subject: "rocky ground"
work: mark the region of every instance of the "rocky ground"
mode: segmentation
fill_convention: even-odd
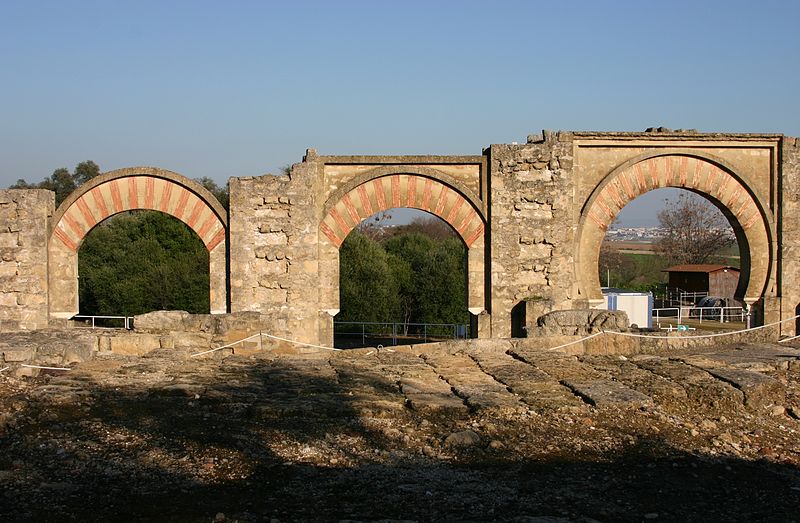
[[[0,518],[4,521],[375,521],[380,520],[449,521],[800,521],[800,350],[780,345],[736,345],[666,356],[569,356],[548,351],[479,349],[466,343],[428,353],[422,345],[407,351],[369,349],[280,355],[269,351],[247,356],[216,353],[195,359],[183,350],[159,350],[142,357],[103,356],[75,365],[73,369],[17,378],[10,370],[0,374]]]

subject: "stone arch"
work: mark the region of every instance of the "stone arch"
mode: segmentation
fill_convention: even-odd
[[[198,235],[209,252],[210,290],[211,313],[222,313],[226,311],[227,295],[227,269],[226,252],[227,214],[213,195],[198,183],[171,171],[152,167],[135,167],[121,169],[102,174],[79,187],[57,209],[53,218],[48,248],[49,311],[52,318],[69,318],[78,313],[78,250],[84,238],[98,224],[112,215],[131,210],[154,210],[168,214],[182,221]]]
[[[773,276],[774,267],[772,251],[772,240],[775,236],[775,227],[759,197],[750,185],[721,159],[688,151],[669,151],[642,155],[621,165],[604,178],[595,188],[583,206],[578,226],[576,265],[579,294],[591,301],[602,300],[597,268],[600,246],[608,228],[622,208],[638,196],[655,189],[671,187],[690,190],[706,197],[722,211],[731,223],[739,243],[742,256],[742,270],[737,295],[750,305],[763,297]]]
[[[460,236],[467,248],[467,280],[468,300],[467,307],[470,313],[476,316],[486,312],[485,265],[485,238],[486,230],[485,217],[482,207],[476,205],[474,197],[457,183],[445,182],[441,178],[420,174],[419,168],[397,167],[382,167],[363,174],[332,194],[324,206],[319,228],[320,236],[320,264],[322,309],[333,316],[339,312],[339,248],[346,237],[360,222],[378,212],[393,208],[413,208],[428,212],[446,221]]]
[[[325,207],[325,213],[319,230],[338,248],[352,229],[365,219],[377,212],[399,207],[420,209],[436,215],[451,225],[459,234],[468,248],[483,234],[485,226],[481,210],[474,205],[461,191],[436,179],[416,174],[403,173],[368,178],[346,192],[340,191],[332,195]]]

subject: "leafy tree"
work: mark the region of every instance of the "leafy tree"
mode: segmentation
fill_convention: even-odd
[[[401,233],[379,242],[356,229],[346,239],[340,251],[340,312],[336,319],[342,321],[371,321],[405,323],[465,323],[469,320],[466,308],[466,248],[459,238],[436,240],[421,233]]]
[[[598,267],[601,285],[608,286],[621,287],[625,286],[636,276],[635,272],[636,268],[634,263],[630,256],[627,256],[612,246],[610,242],[604,240],[600,248]]]
[[[197,313],[209,313],[209,286],[208,253],[199,237],[187,226],[175,218],[156,211],[134,211],[119,214],[106,220],[94,228],[86,237],[79,250],[79,289],[81,314],[102,315],[132,315],[157,310],[177,309]]]
[[[23,179],[19,179],[12,185],[8,187],[11,189],[31,189],[36,188],[36,186],[30,184]]]
[[[47,189],[55,192],[55,205],[58,206],[80,185],[100,174],[100,167],[94,162],[90,160],[79,163],[72,174],[68,169],[62,167],[57,169],[48,177],[38,183],[30,184],[23,179],[20,179],[9,188],[30,189]]]
[[[408,224],[392,228],[393,234],[398,234],[415,233],[422,234],[438,241],[448,239],[458,239],[458,234],[448,223],[441,219],[433,216],[425,216],[415,218]]]
[[[398,284],[392,274],[387,254],[379,244],[355,229],[346,239],[340,250],[340,312],[336,319],[344,321],[389,322],[395,320],[399,311]]]
[[[688,192],[682,192],[676,201],[666,200],[666,207],[657,215],[663,235],[656,243],[656,252],[671,264],[693,264],[706,263],[719,258],[721,251],[736,243],[729,224],[723,214],[709,202],[703,198]]]
[[[224,209],[229,210],[229,187],[227,183],[223,186],[219,186],[215,181],[207,177],[202,177],[195,180],[206,189],[217,199]]]
[[[77,187],[88,181],[101,174],[99,166],[94,161],[89,160],[79,163],[76,167],[72,176]]]

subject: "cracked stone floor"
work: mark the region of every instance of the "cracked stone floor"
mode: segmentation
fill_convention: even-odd
[[[165,520],[176,521],[590,521],[693,520],[789,521],[800,519],[800,350],[775,344],[740,344],[666,355],[576,356],[516,347],[456,343],[395,349],[213,355],[192,359],[188,350],[157,350],[142,357],[102,356],[80,364],[68,372],[44,374],[32,379],[0,377],[0,517],[7,521]]]

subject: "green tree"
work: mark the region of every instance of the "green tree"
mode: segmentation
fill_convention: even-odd
[[[207,177],[202,177],[195,180],[212,194],[219,202],[225,210],[229,210],[229,187],[227,183],[223,186],[219,186],[215,181]]]
[[[377,243],[355,229],[347,237],[340,250],[340,312],[336,318],[341,321],[394,322],[399,312],[398,285],[393,276],[386,251]]]
[[[38,183],[30,184],[23,179],[20,179],[9,188],[28,189],[35,189],[35,188],[52,190],[55,194],[55,205],[58,206],[80,185],[100,174],[100,168],[95,162],[88,160],[78,164],[72,174],[67,168],[59,168],[53,171],[51,175]]]
[[[209,313],[209,288],[208,253],[199,237],[183,223],[172,217],[156,211],[135,211],[120,214],[108,219],[97,226],[88,234],[80,248],[78,257],[80,305],[81,314],[106,315],[132,315],[157,310],[185,310],[195,313]]]
[[[72,176],[76,186],[79,186],[94,178],[100,174],[100,168],[94,161],[89,160],[79,163],[76,167]]]

